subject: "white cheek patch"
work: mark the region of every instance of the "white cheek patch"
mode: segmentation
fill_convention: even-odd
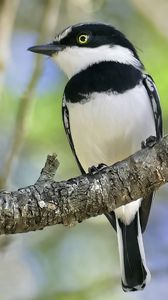
[[[112,61],[127,64],[133,65],[136,69],[141,69],[141,64],[138,59],[136,59],[132,51],[124,47],[118,45],[114,46],[104,45],[97,47],[93,48],[85,47],[76,47],[78,46],[67,47],[63,50],[61,51],[57,54],[52,56],[55,62],[56,62],[69,78],[70,78],[81,71],[93,64],[105,61]]]

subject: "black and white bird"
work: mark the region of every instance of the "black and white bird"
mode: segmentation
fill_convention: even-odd
[[[82,173],[86,173],[91,166],[101,164],[110,165],[129,156],[141,148],[141,142],[146,140],[150,136],[155,136],[159,140],[162,136],[162,119],[158,93],[151,77],[145,73],[143,65],[132,43],[119,31],[112,26],[100,23],[84,23],[68,27],[53,40],[50,44],[31,47],[30,51],[47,55],[52,57],[65,73],[69,79],[64,92],[62,109],[64,126],[73,152]],[[117,233],[122,277],[122,286],[124,291],[135,291],[143,289],[150,278],[150,274],[146,264],[142,235],[146,227],[153,194],[149,192],[148,199],[137,199],[133,202],[118,208],[113,212],[105,214]]]

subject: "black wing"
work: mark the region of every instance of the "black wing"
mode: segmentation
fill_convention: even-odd
[[[163,134],[162,119],[162,113],[160,105],[160,101],[158,93],[154,82],[151,76],[145,74],[143,79],[143,83],[148,93],[152,108],[155,124],[156,134],[157,140],[160,140],[161,139]],[[147,198],[143,199],[140,209],[140,217],[142,232],[144,232],[147,224],[150,210],[153,196],[153,192],[149,194]]]
[[[163,134],[162,121],[162,114],[160,105],[160,101],[158,93],[154,82],[151,76],[144,74],[143,79],[143,84],[146,89],[147,93],[148,93],[152,108],[155,124],[156,133],[157,141],[161,139]],[[142,202],[139,212],[140,210],[140,219],[142,232],[144,232],[145,231],[148,220],[150,210],[153,196],[153,192],[146,197],[146,198],[142,200]],[[115,216],[114,212],[109,212],[111,213],[106,213],[106,216],[114,228],[115,230],[116,228]]]
[[[155,122],[156,134],[157,139],[159,140],[161,139],[163,135],[162,118],[162,113],[160,103],[160,99],[154,82],[151,76],[146,74],[144,74],[143,83],[146,89],[149,96],[153,112]]]
[[[85,174],[85,172],[80,163],[77,156],[74,146],[71,134],[70,126],[69,115],[68,109],[66,105],[64,95],[62,103],[62,114],[64,127],[66,134],[68,138],[69,143],[74,156],[77,162],[79,168],[82,174]]]

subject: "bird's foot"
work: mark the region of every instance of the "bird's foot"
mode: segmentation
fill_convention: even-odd
[[[157,142],[157,137],[155,136],[151,136],[147,138],[146,141],[142,141],[141,144],[141,149],[150,148],[152,148]]]
[[[88,169],[88,173],[93,175],[94,174],[98,173],[98,172],[107,167],[107,165],[102,163],[101,163],[97,166],[92,166]]]

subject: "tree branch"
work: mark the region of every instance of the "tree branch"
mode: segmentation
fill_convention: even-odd
[[[39,178],[35,184],[18,190],[13,192],[4,192],[0,193],[0,234],[5,234],[22,232],[26,232],[43,228],[47,226],[58,224],[71,225],[91,217],[99,215],[112,210],[122,205],[139,198],[144,197],[150,192],[155,190],[168,181],[168,135],[151,148],[144,149],[138,152],[126,159],[102,170],[93,175],[89,174],[65,181],[57,182],[53,180],[54,176],[59,164],[55,154],[48,157],[45,166],[42,170]]]
[[[20,1],[21,0],[12,0],[14,1],[6,0],[1,0],[0,3],[0,35],[1,39],[0,58],[0,103],[2,103],[2,95],[3,87],[5,79],[5,73],[7,65],[9,61],[10,51],[10,44],[15,20]]]
[[[0,187],[5,187],[11,171],[15,157],[17,156],[20,150],[27,131],[28,125],[28,120],[31,115],[34,102],[34,97],[33,97],[36,87],[41,75],[42,71],[43,61],[43,57],[37,54],[34,64],[34,68],[29,82],[24,92],[20,98],[14,131],[13,136],[12,142],[9,150],[4,161],[4,166],[1,172],[0,177]],[[38,38],[36,43],[38,44],[42,43],[49,34],[47,32],[53,33],[54,29],[55,30],[59,14],[60,0],[58,1],[53,0],[49,0],[44,2],[44,6],[41,21],[41,30]]]

